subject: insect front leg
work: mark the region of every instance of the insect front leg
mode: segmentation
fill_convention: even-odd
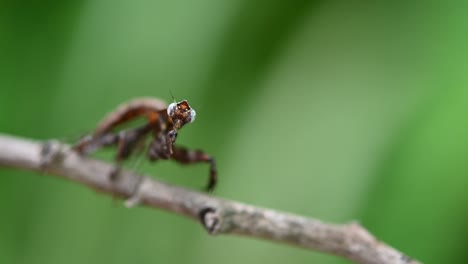
[[[210,165],[210,169],[209,180],[205,190],[212,192],[217,182],[217,174],[216,163],[213,157],[200,150],[191,150],[184,148],[174,146],[173,151],[172,159],[182,164],[190,164],[202,162],[209,163]]]
[[[150,161],[156,161],[160,159],[165,159],[163,160],[169,159],[172,154],[172,145],[168,144],[168,138],[162,133],[160,133],[156,135],[156,136],[149,146],[147,155]]]

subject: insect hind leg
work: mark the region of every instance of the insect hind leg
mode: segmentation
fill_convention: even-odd
[[[97,137],[92,136],[94,135],[89,135],[81,139],[78,143],[73,146],[73,149],[77,152],[82,155],[88,155],[103,147],[114,145],[119,141],[119,135],[114,133],[110,133]]]
[[[145,126],[130,130],[125,130],[118,133],[118,138],[117,143],[118,149],[117,154],[115,159],[116,161],[116,165],[115,169],[111,174],[111,180],[115,180],[117,177],[121,169],[123,161],[129,158],[132,153],[134,149],[138,147],[138,143],[141,143],[141,140],[144,140],[144,136],[150,131],[149,126]]]
[[[100,148],[110,146],[117,145],[117,153],[115,157],[116,165],[114,170],[110,174],[110,179],[113,180],[117,179],[118,174],[121,169],[123,161],[127,159],[131,154],[138,144],[150,130],[149,126],[145,125],[145,126],[130,130],[124,130],[117,133],[108,133],[98,137],[88,136],[84,138],[73,147],[79,154],[87,155],[94,152]]]

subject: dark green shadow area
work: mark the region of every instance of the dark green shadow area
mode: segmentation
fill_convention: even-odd
[[[59,76],[74,32],[75,24],[79,17],[83,1],[68,1],[64,2],[48,1],[5,1],[0,4],[0,35],[2,39],[0,46],[0,70],[3,74],[0,81],[0,129],[2,133],[11,133],[15,135],[47,138],[50,132],[48,117],[51,113],[50,106],[47,102],[49,98],[53,97],[59,87]],[[43,188],[48,185],[48,181],[29,173],[12,170],[1,169],[1,173],[9,177],[2,177],[0,186],[2,215],[0,219],[0,238],[2,246],[2,257],[6,258],[4,263],[21,263],[31,237],[31,227],[34,223],[34,217],[42,212],[42,200],[48,198],[43,195],[48,191]],[[15,228],[10,227],[11,222],[15,222]]]
[[[86,2],[80,1],[68,1],[64,3],[59,3],[52,1],[42,1],[25,3],[21,2],[10,1],[2,4],[2,37],[4,42],[1,50],[2,58],[0,69],[4,74],[2,80],[1,99],[2,109],[9,109],[8,113],[2,110],[0,120],[5,121],[1,126],[2,131],[26,136],[47,137],[47,118],[50,104],[46,103],[47,99],[54,96],[58,87],[58,77],[62,71],[64,61],[74,33],[75,25],[79,17],[81,6]],[[34,114],[26,110],[35,109]],[[10,118],[13,113],[16,118]]]

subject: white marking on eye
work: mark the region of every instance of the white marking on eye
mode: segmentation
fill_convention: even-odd
[[[173,117],[173,116],[175,113],[175,111],[177,107],[177,103],[172,103],[168,106],[167,111],[168,116]]]
[[[190,123],[193,123],[195,121],[196,115],[196,111],[193,109],[191,109],[190,114]]]

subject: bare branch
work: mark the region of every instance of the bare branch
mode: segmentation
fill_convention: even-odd
[[[82,157],[73,152],[69,146],[56,142],[47,142],[43,143],[26,139],[0,134],[0,165],[14,168],[23,169],[54,175],[84,184],[103,193],[130,199],[126,201],[128,205],[142,204],[179,214],[201,222],[204,228],[212,235],[223,234],[234,234],[290,244],[296,246],[345,257],[357,263],[379,264],[394,263],[419,263],[393,248],[378,240],[357,223],[339,225],[325,223],[319,220],[262,208],[214,197],[209,195],[173,186],[144,176],[140,176],[128,171],[122,171],[117,181],[111,181],[108,177],[113,169],[112,165],[104,162]]]

